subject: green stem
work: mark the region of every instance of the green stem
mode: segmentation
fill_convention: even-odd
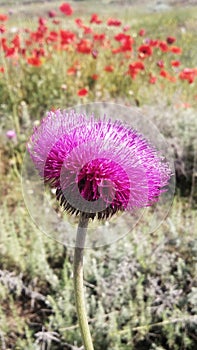
[[[94,350],[91,336],[88,323],[86,311],[84,295],[83,288],[83,256],[85,240],[87,229],[89,219],[85,218],[81,215],[80,217],[76,241],[74,257],[74,285],[75,299],[78,318],[80,329],[85,350]]]

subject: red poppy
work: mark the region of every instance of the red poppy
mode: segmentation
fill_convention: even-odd
[[[30,65],[38,67],[42,65],[42,60],[41,62],[40,58],[33,56],[32,57],[28,57],[27,59],[27,63]]]
[[[139,34],[138,32],[139,36],[144,36],[146,33],[145,29],[141,28],[143,29],[140,29]]]
[[[149,81],[150,84],[155,84],[157,80],[157,77],[152,75],[153,74],[150,74]]]
[[[168,46],[166,42],[165,41],[161,41],[159,44],[159,47],[162,52],[167,52],[168,50]]]
[[[94,41],[103,41],[105,38],[105,34],[103,33],[99,34],[95,33],[93,37]]]
[[[85,34],[91,34],[93,32],[92,28],[89,27],[84,25],[83,27],[84,33]]]
[[[70,43],[74,41],[75,39],[75,34],[73,32],[64,30],[60,30],[61,44],[61,45],[65,45]]]
[[[153,47],[157,47],[159,45],[159,41],[157,40],[153,40],[152,39],[148,40],[148,42],[149,46]]]
[[[83,23],[82,19],[78,18],[77,19],[76,17],[75,22],[79,28],[83,27]]]
[[[67,75],[75,75],[77,71],[76,67],[73,66],[71,67],[67,70]]]
[[[0,72],[3,73],[4,73],[5,70],[4,67],[0,67]]]
[[[111,65],[106,66],[104,69],[106,72],[113,72],[114,71],[114,67]]]
[[[16,34],[14,38],[11,40],[13,41],[11,41],[15,48],[19,49],[20,47],[20,39],[18,34]]]
[[[3,34],[6,30],[5,26],[3,25],[1,25],[0,28],[0,33]]]
[[[182,80],[187,80],[189,84],[193,83],[195,78],[197,75],[197,69],[188,68],[184,68],[183,71],[180,72],[179,77]]]
[[[48,10],[48,15],[51,19],[52,18],[56,17],[57,13],[55,12],[57,11],[51,10],[49,12]]]
[[[56,25],[60,24],[60,20],[56,19],[53,19],[52,23]]]
[[[112,50],[112,53],[116,54],[117,53],[123,52],[132,51],[133,47],[134,40],[133,39],[130,35],[127,35],[123,33],[119,33],[114,37],[117,42],[118,40],[121,44],[122,45],[118,48]]]
[[[4,21],[8,20],[8,16],[4,14],[0,14],[0,21]]]
[[[82,54],[87,54],[91,53],[92,49],[92,44],[89,40],[83,39],[81,39],[79,43],[77,45],[77,52],[84,53]]]
[[[174,67],[179,67],[181,63],[180,62],[179,60],[172,60],[171,62],[171,66]]]
[[[166,39],[167,43],[170,44],[174,43],[176,40],[176,38],[171,36],[168,36]]]
[[[123,31],[126,32],[130,29],[130,26],[129,25],[125,25],[123,28]]]
[[[107,25],[110,26],[121,26],[121,24],[122,24],[120,20],[112,18],[109,18],[107,21]]]
[[[47,37],[46,40],[46,42],[56,42],[58,39],[58,33],[54,31],[51,31]]]
[[[145,67],[144,63],[140,61],[136,61],[129,65],[128,72],[127,71],[128,75],[130,75],[134,80],[136,77],[139,72],[140,71],[145,69]]]
[[[182,53],[182,49],[176,46],[171,46],[169,49],[170,51],[176,54],[181,54]]]
[[[138,54],[139,58],[145,59],[144,58],[151,56],[153,52],[151,47],[148,45],[142,45],[138,48],[139,56]]]
[[[72,15],[73,11],[73,10],[69,3],[63,3],[59,8],[61,12],[65,14],[67,16],[68,16]]]
[[[94,74],[90,77],[94,80],[97,80],[99,76],[96,74]]]
[[[88,94],[88,90],[85,88],[80,89],[77,93],[78,95],[78,96],[82,97],[87,95]]]
[[[161,76],[172,82],[175,82],[176,80],[176,78],[170,75],[167,71],[163,70],[160,71],[160,76]]]
[[[15,47],[7,47],[6,50],[6,55],[4,56],[9,57],[11,57],[15,55],[16,51],[15,52]]]
[[[41,17],[39,17],[38,20],[39,25],[41,26],[45,26],[47,22],[47,20],[45,18]]]
[[[98,24],[102,23],[102,20],[99,19],[98,15],[94,13],[95,14],[92,14],[90,21],[90,23],[94,23]]]

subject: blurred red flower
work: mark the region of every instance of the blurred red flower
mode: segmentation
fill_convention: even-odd
[[[92,44],[89,40],[83,39],[81,39],[79,43],[77,45],[77,52],[78,52],[82,53],[87,54],[91,53],[92,49]]]
[[[127,74],[130,75],[134,80],[139,72],[140,71],[145,69],[145,67],[144,63],[140,61],[135,61],[137,62],[133,62],[131,65],[130,63]]]
[[[107,72],[113,72],[114,71],[114,67],[111,65],[107,65],[109,66],[105,66],[104,70]]]
[[[61,44],[61,45],[65,45],[70,43],[74,41],[76,36],[74,35],[76,34],[70,31],[64,30],[60,30]]]
[[[8,20],[8,16],[4,14],[0,14],[0,21],[4,21]]]
[[[30,65],[38,67],[42,65],[42,60],[41,62],[40,58],[33,56],[32,57],[28,57],[27,59],[27,63]]]
[[[83,22],[81,18],[77,18],[76,17],[75,22],[79,28],[83,27]]]
[[[181,63],[180,62],[179,60],[172,60],[171,62],[171,66],[175,67],[179,67]]]
[[[77,71],[76,67],[73,66],[67,69],[67,75],[75,75]]]
[[[167,52],[168,50],[168,46],[166,42],[165,41],[161,41],[159,44],[159,47],[162,52]]]
[[[145,29],[141,28],[143,29],[140,29],[139,34],[138,32],[139,36],[144,36],[146,33]]]
[[[157,77],[152,75],[152,73],[150,73],[149,82],[151,84],[155,84],[157,80]]]
[[[15,48],[19,49],[20,47],[20,39],[18,34],[16,34],[14,38],[13,38],[11,42],[14,46]]]
[[[144,58],[151,56],[153,52],[151,47],[148,45],[142,45],[138,48],[139,56],[138,54],[139,58],[145,59]]]
[[[83,88],[79,90],[77,94],[78,94],[78,96],[82,97],[87,95],[88,94],[88,90],[85,88]]]
[[[181,54],[182,53],[182,49],[179,47],[175,46],[171,46],[169,49],[170,51],[176,54]]]
[[[94,80],[97,80],[99,76],[97,75],[99,74],[93,74],[91,78]]]
[[[67,16],[68,16],[72,15],[73,11],[72,6],[71,8],[70,4],[66,3],[63,3],[59,8],[61,12],[65,14]]]
[[[0,32],[1,34],[5,32],[6,30],[5,26],[3,25],[1,25],[0,28]]]
[[[109,18],[107,21],[107,25],[110,26],[121,26],[121,24],[122,24],[120,20],[112,18]]]
[[[98,15],[94,13],[94,15],[93,13],[90,20],[90,24],[91,23],[101,24],[102,22],[103,21],[99,19]]]
[[[3,73],[4,73],[5,70],[4,67],[0,67],[0,72]]]
[[[174,43],[176,40],[176,38],[171,36],[168,36],[166,39],[167,43],[170,44]]]
[[[176,77],[171,76],[166,70],[161,70],[160,72],[160,76],[161,76],[172,82],[175,82],[176,81]]]
[[[55,12],[57,11],[51,10],[49,12],[48,10],[48,15],[51,19],[52,18],[56,17],[57,13]]]
[[[105,38],[105,34],[103,33],[99,34],[95,33],[93,37],[94,41],[103,41]]]
[[[179,77],[182,80],[187,80],[189,84],[193,83],[195,78],[197,75],[197,69],[193,68],[184,68],[183,71],[180,72]]]

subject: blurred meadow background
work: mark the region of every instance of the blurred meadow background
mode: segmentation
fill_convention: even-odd
[[[72,273],[73,249],[62,245],[44,235],[33,223],[24,204],[21,187],[21,169],[27,140],[34,126],[39,124],[46,111],[94,101],[116,102],[126,106],[134,106],[157,126],[168,142],[174,156],[176,173],[176,188],[174,200],[168,216],[156,231],[150,234],[143,233],[152,216],[151,209],[141,223],[134,228],[134,233],[111,245],[85,252],[85,291],[88,312],[95,350],[195,350],[197,346],[197,132],[197,1],[135,1],[102,0],[68,1],[65,6],[63,1],[0,0],[0,193],[0,346],[2,350],[17,349],[40,350],[78,350],[82,349],[74,302]]]

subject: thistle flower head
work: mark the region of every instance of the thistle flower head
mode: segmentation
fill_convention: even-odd
[[[119,121],[113,122],[105,117],[98,119],[71,111],[62,111],[58,110],[54,112],[49,112],[38,127],[34,131],[28,145],[28,150],[35,166],[45,183],[56,189],[56,196],[62,206],[69,212],[77,215],[81,213],[86,217],[102,219],[108,217],[119,211],[131,211],[137,208],[149,206],[158,201],[160,194],[165,191],[165,187],[170,180],[171,172],[169,165],[150,142],[143,137],[140,133]]]

